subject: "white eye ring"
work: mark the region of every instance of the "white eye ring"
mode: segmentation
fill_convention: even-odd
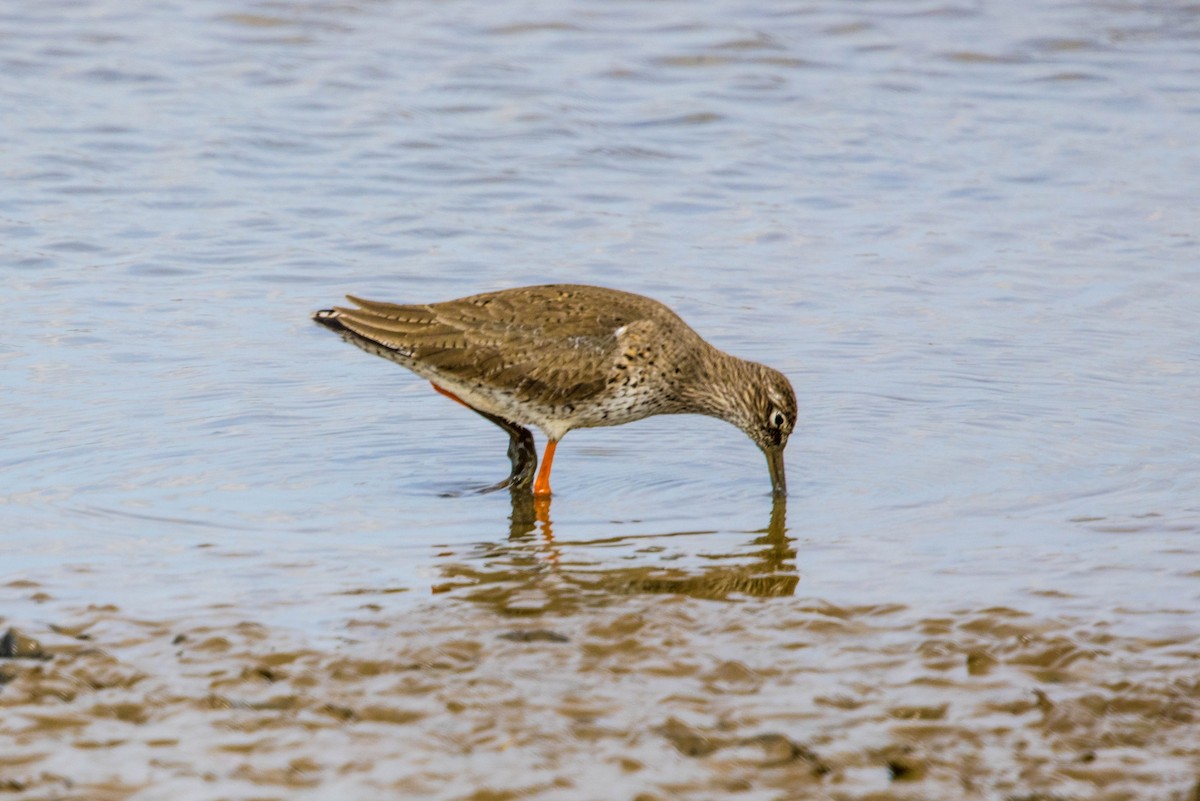
[[[770,417],[770,421],[774,427],[782,429],[786,420],[786,418],[780,410],[774,408]]]

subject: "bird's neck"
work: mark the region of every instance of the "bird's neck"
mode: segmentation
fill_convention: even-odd
[[[689,412],[703,414],[721,419],[741,427],[744,415],[746,389],[752,380],[750,363],[711,347],[703,359],[699,360],[694,380],[689,382],[684,397]]]

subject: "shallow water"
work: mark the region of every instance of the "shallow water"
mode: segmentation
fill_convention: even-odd
[[[9,323],[0,341],[0,623],[36,638],[53,658],[0,660],[0,786],[17,798],[363,797],[385,792],[442,798],[977,797],[1186,797],[1198,783],[1195,660],[1200,629],[1200,295],[1196,179],[1200,172],[1200,12],[1177,3],[558,4],[165,4],[142,10],[100,0],[17,8],[2,13],[0,239]],[[788,450],[788,507],[772,507],[763,457],[732,427],[700,417],[657,418],[615,429],[573,432],[559,448],[549,520],[536,522],[520,498],[471,491],[505,475],[504,435],[398,368],[348,347],[307,319],[346,292],[406,302],[553,280],[611,285],[662,299],[719,347],[781,368],[795,383],[804,416]]]

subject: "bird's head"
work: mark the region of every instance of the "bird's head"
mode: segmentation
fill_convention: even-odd
[[[727,411],[727,419],[742,430],[763,452],[767,460],[774,495],[786,496],[786,485],[783,452],[797,421],[797,403],[795,394],[790,382],[782,373],[767,366],[752,362],[742,362],[747,373],[736,393],[736,400]]]

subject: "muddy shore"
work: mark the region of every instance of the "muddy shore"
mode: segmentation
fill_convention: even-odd
[[[134,619],[112,605],[87,607],[45,625],[23,620],[10,640],[25,649],[0,662],[0,789],[12,799],[257,798],[399,797],[449,799],[791,799],[1196,799],[1200,793],[1200,635],[1145,639],[1114,633],[1106,621],[1039,617],[1011,608],[948,609],[941,615],[918,614],[900,605],[840,608],[811,599],[729,593],[722,600],[644,591],[589,598],[567,608],[531,606],[529,586],[507,594],[450,591],[414,608],[392,604],[386,594],[368,597],[333,640],[257,624],[247,610],[230,610],[208,622]]]

